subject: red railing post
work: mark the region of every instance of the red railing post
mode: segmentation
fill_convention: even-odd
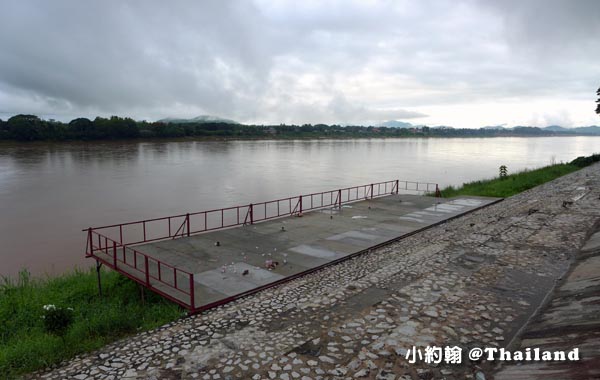
[[[299,197],[299,214],[301,215],[303,211],[303,197],[301,194]]]
[[[189,276],[190,296],[190,305],[193,312],[195,309],[195,291],[193,273],[190,273]]]
[[[117,267],[117,244],[114,240],[113,242],[113,263],[116,270]]]
[[[249,204],[249,212],[250,220],[250,224],[253,224],[254,223],[253,212],[253,204],[251,204],[253,203]]]
[[[396,180],[396,192],[394,193],[398,194],[399,192],[399,180]]]
[[[370,189],[371,193],[371,197],[370,195],[371,199],[373,199],[373,184],[371,184],[370,187],[371,191]]]
[[[89,251],[89,255],[93,255],[94,250],[93,247],[92,229],[90,226],[88,229],[88,239]],[[88,252],[85,253],[88,254]]]
[[[338,207],[341,212],[342,204],[342,191],[340,188],[338,191]]]
[[[190,215],[188,212],[186,215],[187,237],[188,236],[189,238],[190,234]]]
[[[437,198],[441,197],[441,192],[437,183],[436,186],[435,197],[439,197]]]
[[[145,278],[146,284],[149,288],[150,286],[149,270],[148,257],[148,256],[144,255],[145,263]],[[135,252],[134,253],[135,255]]]

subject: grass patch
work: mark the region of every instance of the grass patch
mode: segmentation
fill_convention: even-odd
[[[98,349],[106,344],[131,334],[151,329],[181,317],[185,312],[182,308],[151,292],[146,291],[145,304],[142,304],[138,285],[131,280],[111,271],[102,271],[103,298],[98,295],[96,272],[93,268],[88,271],[77,271],[53,278],[41,279],[31,279],[27,271],[22,271],[17,279],[4,278],[0,287],[0,378],[5,379],[13,378],[21,374],[37,370],[73,357],[78,354]],[[45,331],[42,317],[45,304],[74,308],[74,319],[63,337],[53,335]]]
[[[526,170],[509,175],[504,178],[497,178],[466,183],[461,187],[457,188],[450,186],[441,190],[444,197],[453,197],[461,195],[486,196],[493,197],[508,197],[524,191],[580,169],[580,167],[570,164],[557,164],[533,170]]]
[[[563,163],[551,165],[533,170],[526,170],[509,175],[503,178],[498,177],[491,179],[477,181],[466,183],[461,187],[456,188],[451,186],[442,189],[442,197],[453,197],[461,195],[486,196],[493,197],[508,197],[532,188],[578,170],[584,167],[600,161],[600,153],[585,157],[579,157],[569,163]]]

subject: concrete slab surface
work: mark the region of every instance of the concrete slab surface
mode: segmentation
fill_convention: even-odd
[[[201,307],[312,269],[394,239],[480,207],[496,202],[498,198],[466,197],[448,199],[402,194],[394,195],[361,201],[345,205],[341,209],[331,208],[304,213],[302,217],[287,217],[250,225],[205,233],[189,237],[160,241],[131,247],[174,267],[194,274],[195,306]],[[189,304],[189,279],[177,277],[178,285],[184,292],[178,292],[153,279],[153,284],[171,296]],[[173,273],[161,271],[161,280],[170,283],[174,283]],[[265,266],[267,259],[276,262],[277,266],[269,271]],[[129,269],[129,275],[141,277],[143,273]]]

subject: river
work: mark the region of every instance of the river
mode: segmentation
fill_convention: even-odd
[[[0,275],[14,277],[21,268],[27,268],[36,275],[57,274],[73,268],[93,265],[92,261],[84,259],[85,235],[81,228],[249,203],[305,193],[394,179],[436,182],[443,186],[496,176],[500,165],[507,165],[509,172],[548,165],[552,162],[570,161],[578,156],[600,152],[600,137],[538,137],[534,138],[430,138],[318,140],[200,141],[26,143],[0,142]]]

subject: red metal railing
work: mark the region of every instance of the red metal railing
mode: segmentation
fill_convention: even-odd
[[[89,228],[86,247],[86,256],[91,257],[165,297],[191,310],[195,310],[194,285],[193,274],[163,262],[136,249],[122,244]]]
[[[86,256],[94,258],[110,268],[116,270],[160,294],[188,308],[195,309],[194,292],[194,278],[193,274],[167,264],[132,247],[133,245],[172,238],[183,237],[205,232],[259,222],[287,216],[301,216],[303,212],[330,207],[341,208],[343,204],[395,194],[401,191],[407,191],[440,194],[438,184],[407,181],[394,180],[309,194],[251,204],[118,224],[86,229],[87,235]]]

